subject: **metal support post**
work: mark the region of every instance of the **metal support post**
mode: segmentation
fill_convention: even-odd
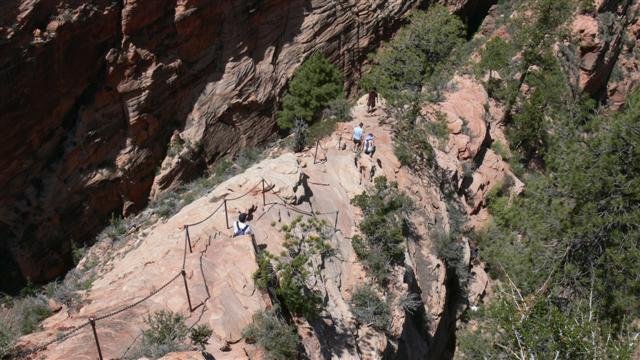
[[[319,140],[316,141],[316,146],[314,156],[314,164],[316,164],[316,160],[318,149],[319,144]]]
[[[189,292],[188,287],[186,276],[186,272],[184,269],[180,271],[183,278],[185,289],[189,307],[190,312],[194,311],[192,306]]]
[[[337,228],[338,221],[339,215],[339,209],[338,211],[337,209],[336,214],[334,225],[334,232]]]
[[[224,203],[224,209],[225,213],[226,225],[227,229],[229,229],[229,225],[228,212],[227,205],[227,201],[225,198]]]
[[[99,341],[96,329],[95,323],[95,319],[93,318],[89,318],[89,322],[92,328],[94,337],[98,352],[99,358],[101,360],[103,360],[103,358]]]
[[[192,253],[192,246],[190,238],[189,230],[188,229],[188,225],[185,225],[185,229],[186,239],[188,243],[189,248],[189,252]]]

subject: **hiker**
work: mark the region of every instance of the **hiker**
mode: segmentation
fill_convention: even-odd
[[[372,113],[375,109],[376,104],[378,96],[377,92],[374,89],[369,92],[367,102],[367,111],[368,113]]]
[[[248,223],[248,218],[247,220],[248,215],[245,213],[240,213],[238,217],[238,220],[233,223],[233,235],[234,237],[244,235],[248,235],[252,234],[250,226]]]
[[[363,125],[362,121],[356,128],[355,126],[353,133],[354,151],[358,151],[362,143]]]
[[[366,138],[364,144],[364,153],[370,155],[368,156],[372,157],[374,152],[375,152],[374,138],[373,134],[369,133]]]

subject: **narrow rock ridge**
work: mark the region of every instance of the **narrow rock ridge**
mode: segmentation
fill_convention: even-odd
[[[69,269],[71,243],[84,244],[113,216],[129,215],[145,207],[155,180],[154,195],[199,175],[205,165],[213,163],[222,156],[263,142],[275,132],[274,114],[284,87],[298,65],[313,52],[321,51],[343,70],[349,88],[359,78],[360,64],[371,50],[400,24],[405,14],[419,2],[414,0],[332,2],[328,0],[287,0],[215,2],[196,1],[121,1],[94,0],[88,3],[69,0],[34,1],[8,0],[0,4],[0,99],[1,127],[8,135],[0,148],[0,183],[4,195],[0,200],[0,234],[6,241],[2,242],[0,268],[7,277],[2,289],[17,286],[26,279],[36,282],[46,281]],[[172,134],[177,130],[192,153],[180,156],[190,160],[163,163]],[[161,164],[170,168],[161,179],[154,180]]]
[[[446,358],[453,325],[461,307],[471,302],[455,297],[454,279],[434,253],[431,230],[436,221],[448,222],[448,214],[438,185],[417,176],[400,165],[394,154],[390,125],[382,122],[387,116],[382,108],[368,116],[363,97],[353,110],[354,122],[339,124],[337,131],[320,142],[318,160],[314,161],[315,148],[296,155],[288,153],[263,161],[218,186],[206,196],[197,200],[166,221],[160,221],[132,233],[121,247],[95,246],[90,255],[101,258],[97,277],[91,289],[82,295],[82,305],[75,309],[63,308],[43,323],[43,331],[23,337],[19,344],[29,347],[44,343],[58,334],[86,322],[89,317],[117,310],[148,295],[181,269],[183,252],[187,252],[184,266],[192,303],[196,310],[190,313],[181,281],[172,283],[155,296],[131,309],[97,322],[103,353],[108,357],[122,357],[135,346],[144,317],[154,311],[166,309],[186,314],[187,324],[206,323],[215,332],[206,350],[217,359],[263,358],[262,350],[243,341],[240,330],[250,323],[253,312],[271,307],[270,297],[255,288],[251,277],[257,266],[250,237],[229,238],[224,212],[220,211],[198,225],[188,226],[194,253],[187,251],[183,225],[197,222],[208,217],[226,199],[240,197],[227,203],[231,220],[241,210],[257,205],[252,224],[258,246],[278,255],[283,249],[283,235],[279,228],[299,215],[288,203],[306,211],[314,211],[338,229],[329,242],[335,254],[315,263],[319,273],[309,284],[323,295],[325,311],[319,319],[309,322],[300,318],[292,319],[302,340],[306,355],[311,359],[378,359],[384,356],[408,359],[429,357]],[[338,144],[348,143],[353,126],[364,121],[366,131],[375,134],[377,149],[374,158],[362,157],[359,163],[366,168],[377,166],[376,176],[384,175],[412,197],[421,211],[415,221],[419,239],[409,239],[405,265],[393,267],[389,285],[384,289],[391,309],[391,325],[386,333],[356,321],[349,304],[354,288],[371,282],[356,256],[349,239],[355,234],[362,215],[349,201],[372,184],[372,179],[355,166],[350,143],[346,150],[338,149]],[[88,327],[38,354],[50,359],[93,356],[92,335]],[[411,293],[418,294],[425,306],[410,314],[402,307],[401,299]],[[262,205],[261,179],[273,185],[266,195],[266,205]],[[477,287],[476,302],[485,291],[486,283]],[[454,147],[449,150],[455,159],[461,153]],[[187,359],[193,353],[181,354]]]

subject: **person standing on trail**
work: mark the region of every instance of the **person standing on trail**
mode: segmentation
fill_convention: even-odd
[[[367,111],[368,113],[372,113],[375,109],[376,104],[378,96],[377,92],[374,89],[369,92],[367,102]]]
[[[358,151],[362,142],[363,127],[363,123],[361,122],[356,128],[355,126],[353,133],[354,151]]]
[[[373,134],[369,133],[365,139],[364,146],[364,153],[372,157],[374,152],[375,152],[374,138]]]
[[[247,214],[245,213],[240,213],[238,219],[238,220],[233,223],[233,237],[244,235],[248,235],[252,234],[252,232],[249,223],[248,225]]]

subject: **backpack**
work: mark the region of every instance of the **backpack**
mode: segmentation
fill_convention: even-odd
[[[250,227],[249,226],[248,224],[245,224],[243,228],[241,228],[239,223],[237,220],[234,227],[234,236],[245,235],[246,230]]]
[[[366,153],[370,153],[373,152],[374,147],[372,143],[372,139],[366,139],[365,142],[364,148]]]

